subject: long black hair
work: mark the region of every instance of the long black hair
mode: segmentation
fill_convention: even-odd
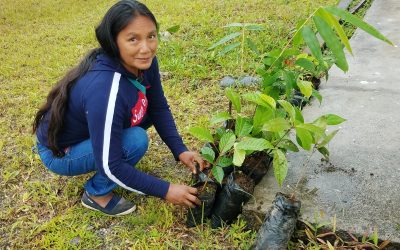
[[[33,126],[33,133],[35,133],[39,126],[41,120],[47,112],[50,112],[50,119],[47,133],[48,141],[48,146],[55,156],[61,157],[65,153],[57,146],[57,138],[63,127],[64,117],[68,104],[68,98],[70,90],[79,78],[86,74],[93,64],[97,55],[102,53],[116,59],[120,60],[120,53],[116,42],[117,36],[121,30],[125,28],[136,16],[145,16],[150,18],[157,27],[157,23],[156,19],[150,10],[143,4],[134,0],[123,0],[118,2],[109,9],[98,26],[95,31],[97,40],[101,47],[92,50],[86,55],[78,65],[68,71],[64,77],[55,85],[47,96],[47,100],[39,109],[34,119]]]

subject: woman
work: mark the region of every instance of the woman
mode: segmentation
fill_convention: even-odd
[[[33,127],[38,139],[37,146],[40,157],[45,166],[57,174],[72,176],[95,171],[94,176],[87,181],[81,201],[84,206],[113,216],[127,214],[135,210],[134,204],[111,192],[118,185],[128,190],[163,198],[174,204],[192,207],[200,203],[196,196],[197,189],[183,185],[171,184],[165,181],[139,171],[134,166],[144,155],[148,146],[148,138],[145,131],[152,123],[175,157],[195,172],[195,163],[199,163],[201,171],[206,165],[197,153],[188,151],[177,131],[174,121],[161,86],[158,64],[155,56],[158,44],[156,19],[146,6],[134,0],[123,0],[112,6],[96,29],[96,36],[101,48],[94,49],[74,68],[65,75],[50,92],[45,103],[36,114]]]

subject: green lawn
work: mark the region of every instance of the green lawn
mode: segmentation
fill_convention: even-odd
[[[0,248],[112,248],[179,248],[249,248],[256,233],[245,229],[245,223],[240,220],[229,228],[211,230],[208,225],[188,230],[184,225],[186,210],[155,198],[146,198],[118,190],[138,205],[138,211],[132,215],[116,218],[106,217],[83,208],[79,202],[87,176],[68,178],[55,175],[46,170],[36,155],[32,154],[31,147],[34,143],[34,138],[31,134],[31,126],[34,114],[53,84],[91,48],[96,46],[94,27],[114,1],[0,0],[0,188]],[[206,1],[180,0],[151,0],[144,1],[157,17],[162,31],[174,25],[180,24],[180,29],[169,42],[161,42],[158,54],[161,70],[170,74],[163,82],[164,88],[180,131],[187,145],[193,149],[198,149],[201,144],[188,135],[187,128],[195,124],[206,123],[212,112],[225,109],[227,101],[218,85],[219,80],[226,75],[238,76],[253,73],[256,62],[251,54],[246,56],[244,70],[240,72],[237,55],[233,54],[220,58],[206,49],[229,32],[221,26],[234,22],[243,22],[263,24],[266,30],[251,35],[260,50],[265,51],[282,47],[295,23],[306,16],[316,6],[336,3],[336,0],[232,0],[228,1],[210,0]],[[190,173],[180,164],[176,164],[172,156],[153,129],[148,132],[152,142],[148,154],[141,162],[139,168],[171,181],[184,183],[190,181]]]

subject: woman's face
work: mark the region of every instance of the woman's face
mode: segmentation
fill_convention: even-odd
[[[156,53],[158,43],[156,26],[150,18],[145,16],[139,15],[134,18],[125,28],[121,30],[117,36],[117,45],[119,49],[122,63],[128,71],[137,75],[139,70],[144,70],[149,68]]]

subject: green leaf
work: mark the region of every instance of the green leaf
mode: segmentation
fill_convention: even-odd
[[[322,96],[317,90],[313,89],[312,92],[312,96],[313,96],[318,100],[320,105],[321,105],[322,101]]]
[[[305,25],[302,30],[302,33],[304,40],[309,48],[313,56],[319,61],[321,65],[324,65],[324,62],[321,50],[320,45],[316,36],[310,26],[306,25]]]
[[[250,38],[246,38],[246,43],[250,50],[254,52],[258,57],[260,54],[259,50],[258,50],[256,45]]]
[[[233,159],[234,158],[228,157],[219,157],[217,161],[216,165],[222,167],[222,168],[227,167],[232,165]]]
[[[195,137],[202,141],[213,143],[214,141],[213,137],[211,133],[207,128],[201,127],[192,127],[190,128],[189,129],[189,133]]]
[[[285,150],[289,150],[295,152],[299,152],[299,150],[295,143],[294,144],[291,140],[285,139],[286,140],[281,140],[277,146],[277,147],[287,149]]]
[[[306,58],[300,58],[296,60],[295,65],[299,66],[306,70],[310,72],[314,72],[315,70],[315,66],[313,62]]]
[[[235,42],[237,43],[230,44],[224,47],[218,54],[220,56],[222,56],[234,49],[238,47],[239,45],[240,47],[240,42]]]
[[[255,31],[260,31],[265,29],[262,25],[256,24],[252,24],[248,23],[250,24],[245,24],[245,28],[246,30]]]
[[[285,83],[286,89],[286,97],[291,97],[294,89],[296,85],[296,77],[293,71],[283,71],[283,78]]]
[[[304,41],[303,37],[302,36],[302,29],[305,24],[308,21],[305,19],[301,19],[296,25],[296,32],[293,37],[293,45],[298,46],[300,46]]]
[[[278,100],[278,102],[284,109],[288,114],[291,120],[292,121],[294,122],[296,118],[296,116],[294,108],[290,103],[284,100]]]
[[[233,163],[236,166],[241,166],[243,163],[245,159],[246,151],[241,149],[237,149],[235,146],[234,150]]]
[[[322,141],[322,142],[318,144],[318,148],[325,147],[333,138],[337,133],[340,130],[336,130],[326,136]]]
[[[228,132],[224,134],[221,139],[219,145],[220,154],[222,155],[224,154],[231,149],[234,144],[236,140],[236,136],[232,132]]]
[[[326,9],[321,8],[320,7],[316,13],[327,22],[330,26],[334,28],[339,36],[342,42],[350,53],[351,55],[352,53],[352,49],[349,42],[348,38],[344,30],[337,19],[330,13],[325,10]]]
[[[334,114],[327,114],[326,116],[325,114],[327,124],[330,125],[337,125],[342,123],[343,122],[347,120],[343,118]]]
[[[275,99],[270,96],[261,93],[260,96],[263,101],[269,104],[269,106],[273,108],[274,109],[276,108],[276,104]]]
[[[296,128],[296,137],[299,144],[302,148],[306,150],[310,150],[311,148],[312,140],[313,140],[312,136],[308,130],[301,128]]]
[[[211,170],[214,177],[217,181],[217,182],[221,184],[224,176],[224,172],[221,167],[217,166],[214,166]]]
[[[324,159],[329,159],[329,154],[330,156],[329,150],[325,147],[321,147],[316,149],[326,158]]]
[[[270,120],[264,124],[263,129],[264,130],[274,132],[282,132],[287,130],[291,128],[291,127],[288,121],[283,118],[277,118]]]
[[[231,115],[227,112],[220,112],[222,113],[218,113],[213,116],[210,121],[211,124],[215,124],[221,122],[223,122],[227,120],[232,119]]]
[[[237,113],[239,113],[241,112],[241,108],[240,95],[234,91],[230,88],[226,88],[225,93],[229,100],[232,102],[233,106]]]
[[[334,55],[336,59],[335,64],[346,73],[348,70],[348,64],[340,41],[329,25],[320,17],[318,16],[314,16],[313,19],[318,31],[321,36],[326,43],[327,47],[331,50]]]
[[[217,129],[216,128],[215,139],[219,141],[225,133],[226,131],[225,127],[219,127]]]
[[[298,107],[294,107],[295,111],[295,114],[296,120],[302,123],[304,123],[304,119],[301,111]]]
[[[281,57],[286,58],[290,58],[290,57],[299,55],[302,52],[299,49],[295,48],[286,48],[288,49],[284,49]]]
[[[241,137],[249,135],[253,128],[251,122],[247,119],[240,116],[239,115],[236,119],[235,128],[235,133],[237,137]]]
[[[297,82],[298,88],[299,86],[300,91],[305,97],[309,98],[311,96],[313,88],[312,86],[312,82],[300,80],[298,80]]]
[[[255,134],[259,134],[257,133],[261,132],[263,126],[266,122],[274,117],[274,113],[271,108],[267,108],[262,106],[258,106],[256,109],[253,119],[253,131],[251,131]]]
[[[274,109],[276,108],[276,104],[275,100],[271,97],[265,94],[259,93],[247,93],[243,95],[243,98],[248,101],[252,102],[265,107],[270,107]]]
[[[263,64],[267,67],[271,66],[273,62],[274,62],[276,58],[274,58],[266,56],[263,60]]]
[[[215,152],[210,148],[206,146],[201,149],[201,155],[204,159],[210,163],[214,163],[213,162],[215,158]]]
[[[326,129],[327,125],[327,119],[325,115],[319,117],[311,123],[313,123],[313,124],[322,128]]]
[[[330,6],[325,8],[325,10],[339,17],[345,21],[350,23],[355,26],[363,30],[376,38],[381,40],[391,45],[393,45],[393,44],[390,40],[380,33],[380,32],[370,25],[354,15],[353,15],[347,11],[341,9],[334,6]]]
[[[167,29],[168,32],[172,34],[172,33],[176,33],[180,28],[180,25],[176,25],[174,26],[173,26]]]
[[[262,151],[266,149],[272,149],[274,148],[272,144],[267,140],[262,138],[252,138],[249,137],[245,138],[236,144],[235,147],[236,149],[257,151]]]
[[[223,44],[241,35],[241,32],[237,32],[229,34],[221,39],[210,47],[209,46],[208,50],[211,50],[218,46]]]
[[[277,149],[278,150],[274,150],[273,158],[273,162],[274,174],[279,186],[282,186],[283,182],[285,179],[287,175],[288,167],[287,160],[285,155],[281,150]]]
[[[324,134],[325,130],[325,129],[320,127],[313,124],[307,123],[303,123],[305,124],[298,124],[296,127],[296,128],[300,128],[305,129],[312,133],[314,133],[320,135]]]

